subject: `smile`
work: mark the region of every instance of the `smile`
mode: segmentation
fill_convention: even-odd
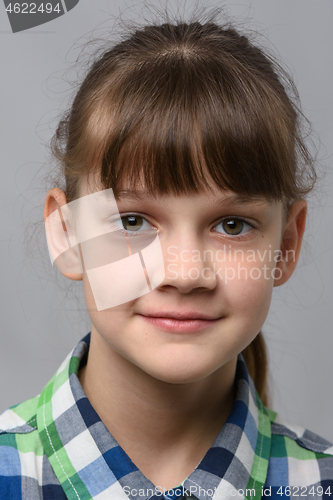
[[[180,319],[172,317],[152,316],[140,315],[144,321],[156,327],[170,332],[183,333],[190,333],[199,331],[205,329],[214,324],[222,318],[210,319],[194,318]]]

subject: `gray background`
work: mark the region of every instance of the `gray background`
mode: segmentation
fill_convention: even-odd
[[[29,31],[12,34],[2,2],[0,6],[0,62],[1,68],[0,91],[1,113],[0,126],[1,190],[0,205],[0,246],[1,268],[0,294],[1,322],[0,376],[1,384],[0,412],[9,406],[38,394],[70,350],[89,329],[89,322],[81,302],[79,289],[60,277],[50,266],[46,250],[42,214],[43,202],[47,187],[43,179],[51,169],[46,144],[54,129],[59,111],[65,108],[74,72],[64,73],[74,61],[83,42],[87,40],[86,34],[108,19],[106,26],[112,27],[122,5],[122,1],[80,0],[79,4],[66,15]],[[263,329],[269,348],[272,407],[290,421],[309,428],[333,441],[332,353],[333,349],[332,322],[333,318],[332,251],[333,244],[332,205],[332,118],[333,114],[332,91],[333,4],[331,0],[241,0],[209,3],[216,6],[225,5],[229,14],[248,27],[260,30],[278,52],[293,74],[300,93],[304,111],[320,138],[320,173],[327,172],[309,201],[309,217],[301,259],[297,270],[289,282],[275,290],[271,310]],[[122,16],[126,19],[136,19],[142,3],[138,2],[135,8],[128,7]]]

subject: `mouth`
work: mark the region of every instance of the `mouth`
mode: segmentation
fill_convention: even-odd
[[[202,313],[192,312],[164,312],[148,312],[140,315],[144,321],[160,329],[171,332],[180,333],[190,333],[199,331],[207,328],[218,322],[222,317],[213,317]]]

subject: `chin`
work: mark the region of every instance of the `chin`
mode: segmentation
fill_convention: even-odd
[[[173,384],[186,384],[195,382],[203,379],[209,376],[212,372],[216,372],[214,368],[213,371],[211,366],[198,366],[194,361],[187,367],[185,362],[182,364],[180,363],[176,365],[174,363],[166,364],[162,366],[160,365],[154,368],[150,367],[141,367],[144,371],[154,378],[163,382]]]
[[[163,374],[157,373],[153,375],[155,379],[156,379],[169,384],[179,385],[184,384],[188,384],[196,382],[206,377],[205,376],[205,375],[194,373],[181,373]]]

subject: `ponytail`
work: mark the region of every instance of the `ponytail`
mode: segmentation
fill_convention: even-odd
[[[242,354],[246,363],[249,373],[254,382],[257,391],[264,405],[268,407],[267,380],[267,376],[268,364],[266,347],[262,332],[260,331],[253,341],[242,351]]]

